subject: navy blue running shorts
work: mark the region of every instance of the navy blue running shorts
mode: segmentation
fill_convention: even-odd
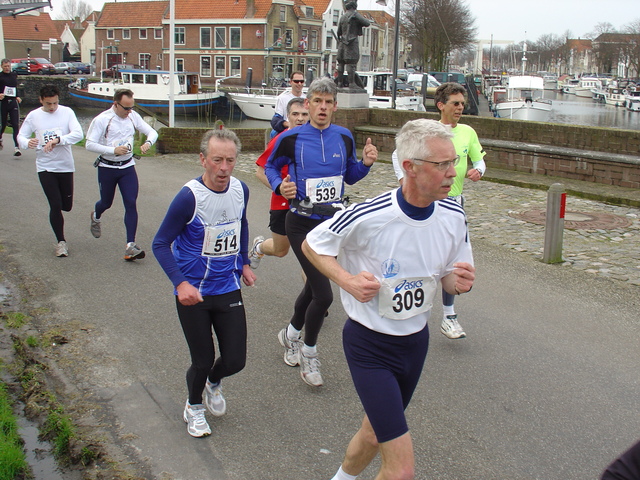
[[[428,325],[422,331],[406,336],[392,336],[370,330],[352,319],[348,319],[343,330],[343,347],[355,387],[379,443],[390,441],[403,435],[409,431],[404,412],[408,405],[419,380],[427,354],[429,339]]]

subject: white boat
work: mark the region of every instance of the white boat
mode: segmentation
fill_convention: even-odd
[[[270,121],[275,113],[275,109],[277,94],[267,92],[263,90],[258,90],[250,93],[234,92],[227,91],[227,95],[240,109],[248,118]],[[393,77],[392,72],[357,72],[362,80],[365,90],[369,96],[369,108],[391,108],[392,104],[391,92]],[[422,101],[422,97],[414,93],[409,94],[399,91],[396,98],[396,109],[401,110],[426,111]]]
[[[356,72],[362,81],[364,88],[369,96],[369,108],[392,108],[392,103],[393,73],[388,71],[371,71],[367,72]],[[426,111],[422,101],[422,97],[413,92],[401,91],[396,91],[396,110]]]
[[[247,117],[260,120],[270,121],[274,115],[277,98],[280,92],[276,94],[272,93],[267,93],[263,90],[258,90],[257,93],[237,93],[227,91],[227,95],[240,109]]]
[[[115,81],[89,83],[82,77],[69,85],[69,93],[78,105],[107,109],[113,102],[113,96],[116,90],[125,88],[133,91],[136,105],[144,107],[151,112],[169,115],[169,89],[170,71],[157,70],[123,69],[118,72],[118,77]],[[206,91],[201,89],[199,74],[194,72],[174,72],[173,90],[174,94],[174,112],[181,114],[193,114],[202,113],[211,108],[223,98],[223,93],[214,90]]]
[[[544,90],[552,90],[554,91],[558,89],[558,76],[554,74],[550,74],[548,73],[543,76],[544,88]]]
[[[510,76],[506,91],[506,98],[497,100],[493,108],[495,116],[499,118],[507,118],[520,120],[541,121],[548,121],[552,107],[551,101],[543,98],[544,92],[544,83],[541,77],[525,75],[519,76]]]
[[[571,78],[566,80],[562,88],[562,92],[566,94],[575,94],[575,90],[580,80],[575,78]]]
[[[575,88],[575,93],[577,97],[593,98],[593,89],[602,88],[602,83],[600,79],[595,77],[583,77],[579,79],[579,83]]]
[[[627,110],[632,111],[640,112],[640,91],[636,86],[636,89],[627,91],[626,96],[626,106]]]
[[[608,105],[619,106],[624,106],[626,103],[626,96],[624,90],[616,85],[615,82],[607,86],[605,93],[605,101]]]

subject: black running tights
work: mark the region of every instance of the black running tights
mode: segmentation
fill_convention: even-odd
[[[57,173],[44,171],[38,173],[39,179],[50,206],[50,223],[58,242],[65,240],[64,231],[64,218],[62,212],[67,212],[71,211],[73,203],[73,190],[74,186],[73,177],[73,172]]]

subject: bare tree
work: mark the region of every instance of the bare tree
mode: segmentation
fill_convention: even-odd
[[[460,0],[408,0],[403,3],[403,23],[413,46],[413,55],[422,58],[425,69],[432,71],[446,71],[448,57],[454,50],[467,48],[475,42],[476,31],[474,25],[475,20],[467,6]]]
[[[593,31],[586,34],[585,37],[594,40],[599,36],[603,34],[610,33],[617,33],[617,31],[611,23],[607,22],[600,22],[595,26]]]
[[[627,56],[629,69],[636,77],[640,75],[640,17],[625,26],[624,30],[629,36],[629,41],[625,52]]]
[[[52,10],[52,17],[58,20],[75,20],[77,16],[83,22],[93,11],[91,4],[84,0],[65,0],[57,11]]]

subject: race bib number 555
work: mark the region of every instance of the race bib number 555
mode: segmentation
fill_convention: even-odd
[[[421,278],[384,279],[381,283],[379,295],[379,314],[387,318],[395,320],[404,320],[419,314],[427,312],[431,309],[437,286],[436,280],[432,277],[425,277]]]

